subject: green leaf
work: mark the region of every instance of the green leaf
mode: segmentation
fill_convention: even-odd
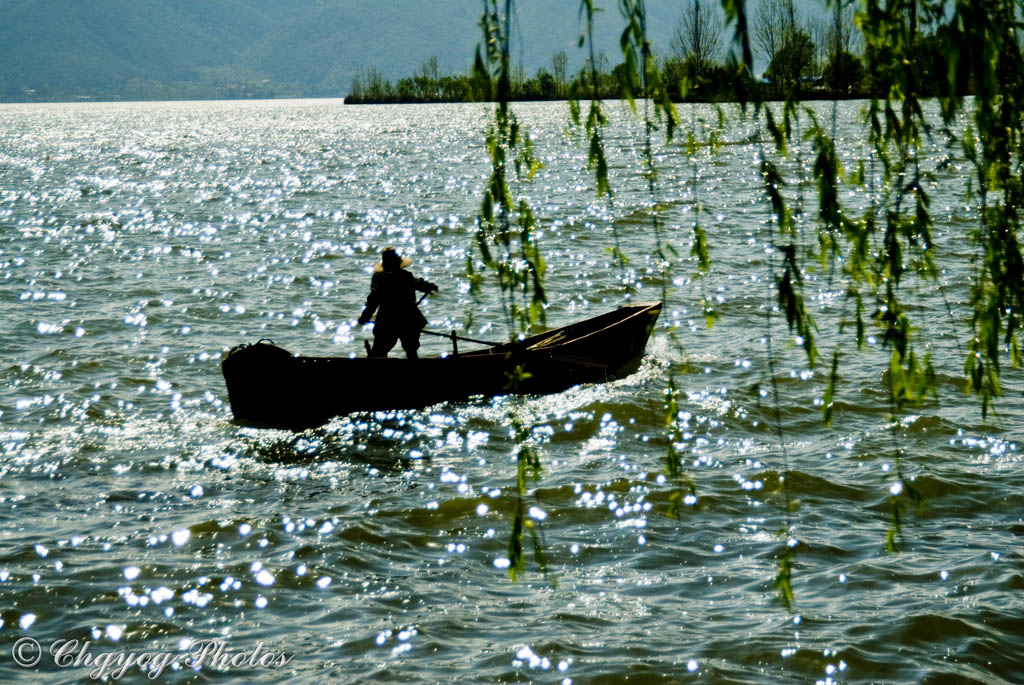
[[[828,383],[825,392],[823,400],[823,405],[824,421],[826,426],[831,426],[833,410],[834,397],[838,379],[839,348],[837,347],[833,352],[832,360]]]
[[[778,591],[780,600],[786,609],[790,612],[794,599],[794,593],[792,587],[792,558],[795,554],[795,549],[787,544],[777,553],[776,557],[778,564],[778,571],[773,583],[773,587]]]

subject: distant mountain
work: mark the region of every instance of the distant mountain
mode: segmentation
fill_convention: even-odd
[[[478,24],[482,3],[465,0],[0,0],[0,100],[111,98],[303,96],[344,96],[358,70],[373,66],[393,80],[410,74],[434,55],[443,71],[462,71],[470,66],[480,33]],[[549,63],[554,52],[566,50],[572,66],[582,63],[582,52],[575,46],[580,30],[577,0],[526,0],[519,2],[514,22],[516,56],[529,73]],[[682,5],[679,0],[648,0],[650,34],[655,47],[664,52]],[[606,8],[597,17],[598,43],[612,66],[620,60],[618,42],[622,26],[615,0],[598,0]]]

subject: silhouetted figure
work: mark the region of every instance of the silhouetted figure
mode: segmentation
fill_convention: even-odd
[[[419,333],[428,323],[417,307],[416,292],[430,293],[439,290],[437,285],[415,277],[403,268],[411,264],[411,259],[400,257],[394,247],[385,247],[381,253],[381,262],[376,265],[371,281],[371,289],[366,301],[366,305],[358,320],[361,325],[368,323],[375,311],[377,315],[373,331],[374,341],[369,353],[369,357],[386,357],[399,339],[408,359],[418,359]]]

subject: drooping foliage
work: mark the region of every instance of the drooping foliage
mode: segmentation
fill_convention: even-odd
[[[536,218],[524,196],[516,197],[512,187],[530,181],[541,165],[534,155],[530,139],[511,107],[511,0],[504,0],[504,11],[499,6],[499,0],[486,0],[481,24],[484,36],[483,46],[477,50],[474,71],[477,80],[494,104],[494,117],[487,129],[487,147],[491,164],[491,174],[486,187],[477,222],[476,245],[484,265],[497,274],[510,336],[526,330],[536,321],[543,321],[545,296],[543,281],[545,264],[534,238]],[[469,271],[474,271],[474,264],[470,260]]]
[[[924,504],[902,462],[898,418],[907,407],[937,396],[930,351],[906,297],[914,282],[942,292],[954,331],[967,322],[963,341],[965,386],[979,397],[981,414],[986,420],[1001,392],[1000,377],[1007,364],[1020,367],[1024,274],[1019,216],[1024,202],[1024,8],[1019,0],[858,0],[852,4],[861,40],[850,39],[850,3],[831,0],[834,17],[829,51],[821,65],[824,87],[835,96],[848,96],[856,83],[867,83],[868,100],[862,112],[869,154],[845,168],[836,146],[836,110],[833,104],[831,127],[800,100],[805,93],[810,38],[796,26],[791,0],[775,2],[788,27],[769,67],[779,102],[764,102],[765,88],[737,89],[742,116],[753,116],[765,137],[758,138],[759,192],[767,210],[768,264],[766,319],[769,371],[784,472],[780,479],[786,519],[775,584],[786,607],[794,600],[791,580],[799,547],[788,490],[786,443],[778,417],[779,389],[775,380],[772,318],[780,316],[812,367],[822,359],[817,345],[823,334],[804,293],[806,272],[813,267],[841,272],[847,301],[838,323],[839,344],[831,351],[822,407],[825,424],[832,423],[844,360],[862,348],[872,329],[887,353],[882,372],[888,396],[897,480],[891,485],[892,511],[885,547],[896,552],[906,506]],[[683,125],[671,95],[685,96],[691,75],[681,70],[678,83],[667,82],[647,39],[646,12],[643,0],[618,0],[623,19],[621,76],[625,95],[642,122],[644,179],[651,198],[650,215],[664,302],[675,244],[689,237],[700,272],[714,267],[708,254],[714,243],[699,227],[685,234],[658,218],[651,136],[657,121],[670,138]],[[973,247],[969,300],[957,310],[946,297],[937,264],[936,226],[929,189],[934,171],[923,166],[923,148],[937,138],[956,143],[972,170],[970,188],[977,220],[965,237]],[[731,69],[739,83],[752,83],[755,37],[744,0],[721,0],[724,25],[733,28]],[[586,125],[588,157],[598,195],[611,196],[601,129],[605,121],[600,102],[592,96]],[[667,475],[694,492],[695,484],[683,475],[671,444],[679,395],[671,374],[665,404],[668,432]],[[580,45],[589,47],[592,72],[591,96],[599,93],[592,49],[593,0],[580,0],[585,29]],[[860,188],[869,198],[868,208],[843,206],[853,188]],[[580,125],[580,105],[570,101],[570,119]],[[813,186],[816,200],[804,202],[805,180]],[[697,126],[691,121],[689,152]],[[937,96],[937,109],[924,100]]]
[[[534,156],[529,135],[523,128],[511,106],[511,44],[512,0],[485,0],[481,24],[483,40],[475,55],[474,75],[479,88],[493,104],[493,119],[487,126],[486,145],[492,168],[476,222],[475,243],[483,266],[496,273],[510,341],[515,341],[536,323],[544,321],[545,292],[544,281],[545,264],[535,239],[536,217],[524,195],[514,192],[531,180],[541,165]],[[510,404],[508,415],[516,447],[517,477],[512,529],[508,547],[509,571],[512,581],[526,569],[523,548],[524,532],[528,532],[533,543],[535,560],[542,572],[546,572],[546,559],[537,522],[526,516],[527,478],[539,475],[541,465],[520,398]],[[479,286],[481,280],[472,251],[466,259],[469,281]],[[507,380],[512,389],[529,375],[521,366],[516,366]]]

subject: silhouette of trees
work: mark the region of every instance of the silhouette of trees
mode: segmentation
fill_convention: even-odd
[[[699,73],[706,73],[719,60],[723,45],[723,21],[717,5],[708,0],[701,4],[699,0],[689,0],[689,4],[684,7],[675,25],[670,46],[671,55],[680,61],[692,60]]]
[[[567,73],[568,63],[568,55],[563,51],[557,51],[552,58],[552,72],[555,83],[557,97],[562,98],[566,96],[568,91]]]
[[[658,64],[658,73],[673,100],[718,102],[777,97],[795,85],[805,98],[864,97],[874,88],[884,87],[878,75],[868,79],[859,54],[863,41],[850,7],[840,11],[830,20],[799,22],[787,0],[764,0],[753,14],[751,40],[766,64],[765,83],[755,83],[749,73],[741,73],[723,64],[727,22],[716,0],[686,0],[674,27],[667,59]],[[345,102],[352,104],[367,103],[462,102],[487,100],[489,96],[469,70],[461,74],[442,74],[437,57],[430,57],[412,75],[391,83],[376,67],[365,67],[354,77]],[[586,65],[574,74],[569,68],[570,57],[563,49],[553,54],[549,66],[541,66],[531,78],[520,64],[510,65],[510,97],[514,100],[544,100],[565,99],[572,93],[583,99],[596,95],[602,99],[624,98],[629,81],[625,64],[612,65],[604,54],[595,54],[596,79]],[[925,56],[935,53],[929,44],[922,44]],[[922,64],[936,61],[922,56]]]
[[[787,88],[800,81],[802,77],[810,77],[815,65],[815,44],[805,30],[794,27],[785,35],[783,42],[776,51],[765,74],[774,85]]]
[[[786,0],[763,0],[758,6],[754,14],[753,27],[753,41],[757,50],[764,61],[770,65],[775,59],[777,52],[783,48],[788,36],[797,30],[796,18],[792,11],[792,5]]]

